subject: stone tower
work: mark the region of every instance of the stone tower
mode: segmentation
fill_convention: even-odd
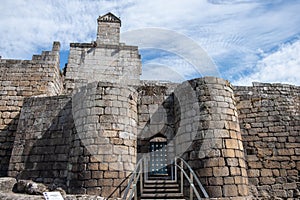
[[[70,51],[69,58],[66,70],[65,83],[65,88],[69,93],[74,89],[85,85],[89,83],[100,81],[105,82],[126,84],[127,85],[138,85],[140,81],[141,67],[141,58],[137,46],[130,46],[120,42],[120,32],[121,20],[114,15],[110,13],[103,16],[99,16],[98,20],[98,29],[96,42],[86,43],[70,43]]]
[[[120,34],[121,20],[111,13],[107,13],[106,15],[100,16],[99,17],[97,20],[98,24],[97,35],[97,41],[96,41],[98,45],[101,44],[108,44],[117,45],[119,44]]]

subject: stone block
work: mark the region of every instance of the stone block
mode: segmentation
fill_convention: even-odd
[[[115,179],[102,179],[98,180],[98,185],[101,186],[112,186],[113,184],[113,180]]]
[[[209,184],[210,186],[215,185],[223,185],[223,178],[221,177],[212,177],[208,179]]]
[[[118,172],[109,171],[105,171],[107,172],[104,172],[104,178],[118,178]]]
[[[113,153],[112,146],[111,144],[106,144],[104,145],[99,145],[98,148],[98,154],[103,155],[111,155]]]
[[[118,131],[104,130],[101,132],[101,136],[106,137],[117,137],[118,135]]]
[[[127,132],[119,132],[119,138],[124,139],[129,139],[131,135],[131,133]]]
[[[294,149],[277,149],[278,155],[289,156],[294,155],[295,154]]]
[[[298,171],[294,169],[290,170],[287,170],[287,172],[288,176],[292,177],[297,177],[298,175]],[[296,180],[297,178],[294,179]]]
[[[242,168],[246,168],[246,164],[244,159],[239,158],[238,160],[239,162],[239,166]]]
[[[103,161],[103,155],[91,155],[90,158],[90,162],[92,163],[96,162],[100,162]]]
[[[281,162],[269,161],[268,160],[264,162],[265,169],[266,168],[271,168],[269,169],[277,168],[281,168],[280,163]]]
[[[215,129],[213,132],[214,137],[217,138],[230,138],[230,131],[222,129]]]
[[[98,168],[99,164],[97,163],[88,163],[87,168],[89,170],[94,171],[99,170],[99,166]]]
[[[118,145],[122,145],[124,142],[124,140],[119,138],[112,138],[111,141],[112,144]]]
[[[223,188],[223,193],[225,197],[236,197],[238,194],[237,186],[235,185],[224,185]]]
[[[114,145],[113,148],[113,153],[117,155],[128,155],[129,152],[127,151],[129,150],[127,146],[121,145]]]
[[[229,176],[229,171],[228,167],[213,167],[213,174],[216,178],[217,177]]]
[[[278,191],[274,191],[274,196],[276,196],[278,198],[282,198],[286,199],[287,197],[287,191],[283,190],[276,190]]]
[[[92,173],[92,178],[95,179],[102,179],[103,177],[104,172],[100,171],[94,171],[90,172]]]
[[[275,178],[271,177],[260,177],[259,179],[261,184],[266,185],[271,185],[275,183]]]
[[[226,158],[226,162],[228,166],[238,166],[239,164],[239,160],[236,158]]]
[[[213,169],[211,168],[205,168],[198,171],[200,177],[208,177],[213,176]]]
[[[295,182],[291,182],[293,183],[284,183],[283,185],[283,189],[288,190],[298,189],[297,188],[297,183]]]
[[[123,140],[124,145],[126,146],[133,147],[131,146],[136,146],[136,141],[134,140],[132,140],[128,139],[130,140]]]
[[[223,129],[225,126],[225,122],[223,121],[209,121],[209,128],[212,129]]]
[[[239,147],[238,140],[234,139],[226,139],[225,142],[226,148],[229,149],[239,149]]]
[[[249,192],[248,186],[246,185],[238,185],[238,194],[241,196],[248,196]]]
[[[261,176],[264,176],[262,177],[267,176],[271,176],[269,177],[273,176],[272,170],[270,169],[261,169]]]
[[[244,177],[240,176],[235,176],[234,179],[236,185],[241,184],[245,184],[245,182],[246,182]]]
[[[87,180],[91,179],[91,172],[90,171],[86,171],[84,172],[83,172],[79,175],[82,181],[83,180]]]
[[[235,153],[234,149],[223,149],[222,152],[223,157],[230,157],[234,158],[235,157]]]
[[[224,177],[224,184],[226,185],[230,185],[234,184],[234,178],[232,177]]]
[[[218,158],[213,158],[207,159],[204,165],[206,167],[216,167],[225,166],[225,162],[224,158],[216,157]]]
[[[94,187],[92,188],[88,188],[86,189],[86,193],[90,195],[95,195],[99,196],[101,194],[102,190],[102,188],[100,187]]]
[[[114,163],[109,163],[109,170],[112,171],[123,171],[123,162],[112,162]]]
[[[103,160],[103,162],[112,163],[110,162],[115,162],[119,159],[119,155],[111,154],[109,155],[104,155]]]
[[[254,169],[261,169],[262,167],[262,163],[260,162],[248,162],[248,167]]]
[[[241,168],[241,175],[245,177],[247,177],[247,170],[245,168]]]
[[[207,192],[209,195],[209,197],[214,198],[220,197],[224,196],[222,194],[222,187],[220,186],[207,186],[206,188]]]
[[[241,175],[241,169],[237,167],[230,167],[230,175],[232,176]]]
[[[235,153],[235,157],[240,158],[244,158],[244,152],[240,150],[236,150],[234,151]]]
[[[84,182],[85,187],[94,187],[98,186],[98,183],[96,179],[90,179],[92,180],[88,180]]]

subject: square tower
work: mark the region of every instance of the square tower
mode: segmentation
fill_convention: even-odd
[[[97,35],[97,39],[96,41],[98,45],[101,44],[119,45],[120,35],[121,20],[117,17],[111,13],[110,12],[106,14],[102,16],[101,16],[97,19],[98,23]]]

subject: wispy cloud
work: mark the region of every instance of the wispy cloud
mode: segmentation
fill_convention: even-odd
[[[258,63],[253,73],[241,77],[232,83],[239,85],[250,85],[254,82],[270,82],[268,83],[276,82],[292,84],[300,85],[300,40],[297,41],[290,44],[290,43],[283,45],[279,50],[274,52],[274,53],[263,55],[263,57]]]
[[[294,0],[287,1],[281,0],[209,0],[205,1],[193,0],[184,1],[180,0],[174,0],[167,3],[160,0],[120,0],[62,0],[58,1],[46,0],[40,1],[30,0],[26,1],[20,0],[3,0],[0,6],[0,55],[5,58],[24,58],[29,59],[33,53],[38,53],[42,50],[51,49],[52,41],[57,40],[61,42],[63,50],[68,50],[70,42],[89,42],[96,39],[97,17],[111,11],[122,19],[122,32],[138,29],[153,27],[167,29],[188,36],[200,46],[216,64],[222,77],[234,82],[242,75],[247,76],[261,65],[261,57],[259,50],[269,53],[283,44],[300,35],[300,17],[298,13],[300,9],[300,1]],[[157,58],[155,62],[162,65],[167,64],[161,59]]]
[[[206,0],[210,3],[215,4],[233,4],[248,3],[260,3],[263,1],[259,0]],[[281,0],[264,0],[263,3],[273,3],[283,1]]]

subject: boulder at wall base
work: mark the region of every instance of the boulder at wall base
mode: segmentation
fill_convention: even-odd
[[[63,196],[66,196],[66,194],[65,190],[57,185],[54,184],[47,186],[41,183],[37,183],[31,180],[18,180],[14,185],[12,191],[16,193],[24,193],[32,195],[43,195],[43,192],[56,191],[60,192]]]
[[[25,193],[33,195],[42,195],[44,191],[45,192],[49,191],[47,187],[43,184],[41,183],[37,183],[30,180],[18,180],[18,182],[14,185],[13,190],[13,192],[20,193]]]
[[[15,178],[9,177],[1,177],[0,180],[0,192],[11,192],[13,187],[16,183],[17,182]]]

